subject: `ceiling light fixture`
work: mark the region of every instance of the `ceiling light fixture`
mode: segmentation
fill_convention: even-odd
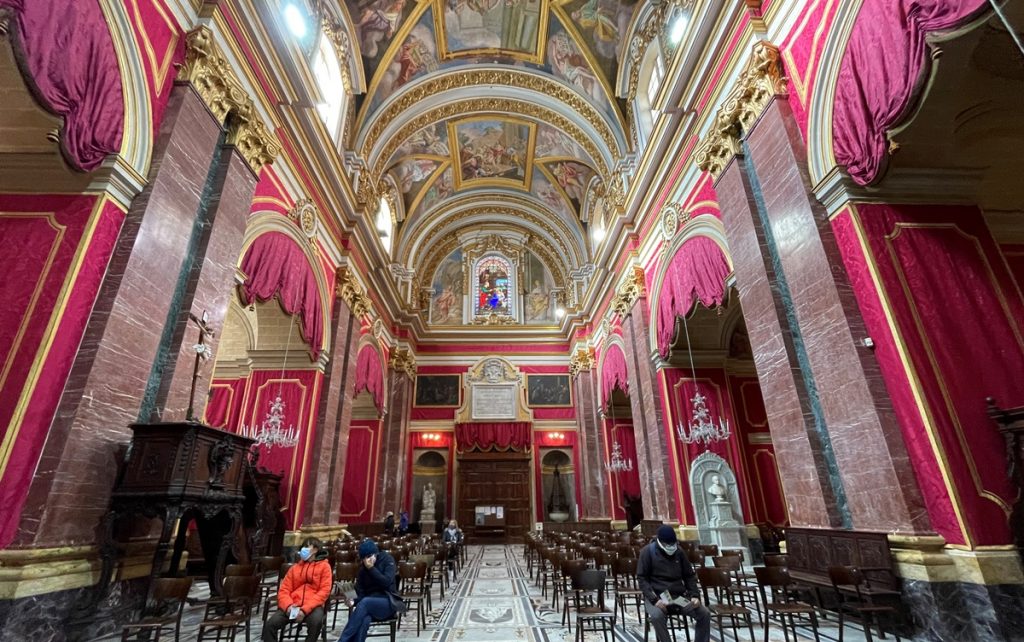
[[[287,26],[292,35],[300,39],[305,37],[308,30],[305,16],[295,3],[290,2],[283,8],[283,15]]]

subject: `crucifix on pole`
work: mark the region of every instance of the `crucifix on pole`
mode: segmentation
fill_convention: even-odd
[[[206,342],[207,338],[213,338],[215,334],[208,324],[208,314],[204,309],[201,319],[190,312],[189,317],[192,322],[196,324],[199,332],[198,342],[192,346],[196,354],[193,371],[187,412],[186,417],[186,421],[195,421],[194,412],[193,408],[196,388],[199,372],[200,362],[212,357],[212,351]]]

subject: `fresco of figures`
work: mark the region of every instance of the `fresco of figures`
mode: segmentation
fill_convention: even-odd
[[[445,5],[443,25],[447,52],[453,53],[483,49],[498,49],[532,55],[537,50],[538,38],[542,25],[542,0],[444,0]]]
[[[526,291],[524,299],[524,319],[526,324],[550,324],[556,322],[552,297],[552,293],[555,283],[551,273],[535,254],[528,252],[524,264],[524,284]]]
[[[393,163],[403,157],[413,155],[431,155],[449,157],[448,136],[447,128],[444,123],[436,123],[416,132],[401,145],[389,162]]]
[[[614,84],[618,71],[621,56],[620,45],[627,30],[636,4],[636,0],[572,0],[562,7],[585,41],[590,44],[591,48],[610,84]]]
[[[404,85],[438,68],[438,57],[433,26],[433,13],[427,10],[405,39],[382,74],[371,105],[371,112]]]
[[[545,168],[558,185],[563,191],[578,215],[581,211],[589,184],[595,173],[592,169],[581,163],[573,161],[558,161],[545,164]]]
[[[450,166],[443,171],[430,183],[419,202],[414,208],[409,216],[416,216],[421,213],[429,211],[433,207],[454,193],[453,174]]]
[[[463,266],[463,258],[461,249],[457,249],[442,262],[436,271],[432,286],[430,309],[430,320],[431,324],[446,325],[461,324],[463,320],[464,283]]]
[[[608,116],[614,117],[615,112],[598,72],[593,69],[579,46],[557,19],[552,18],[549,27],[546,55],[546,60],[552,74],[577,89]]]
[[[571,206],[563,195],[542,170],[537,167],[534,171],[531,186],[531,192],[539,198],[547,207],[567,220],[571,220],[575,215],[572,210]]]
[[[475,120],[459,122],[455,126],[461,182],[483,178],[500,178],[523,181],[526,175],[526,162],[530,131],[530,125],[504,120]]]
[[[579,145],[567,134],[547,124],[540,124],[538,128],[535,149],[535,158],[540,159],[546,157],[570,157],[586,162],[590,159]]]
[[[361,53],[368,78],[372,77],[372,73],[380,63],[385,52],[401,26],[416,5],[415,0],[348,0],[346,4],[355,27]]]
[[[405,211],[411,211],[417,196],[441,164],[438,160],[414,157],[405,159],[395,166],[392,174],[403,196],[405,204]]]

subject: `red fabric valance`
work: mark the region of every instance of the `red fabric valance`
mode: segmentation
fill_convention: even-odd
[[[662,357],[667,357],[675,329],[675,319],[688,313],[697,300],[708,308],[723,304],[726,293],[725,281],[730,272],[728,261],[718,244],[709,237],[697,236],[683,243],[673,258],[666,272],[658,302],[658,348]]]
[[[987,0],[863,0],[839,72],[834,109],[833,132],[835,157],[856,183],[866,185],[876,181],[884,170],[888,156],[887,132],[906,118],[924,84],[931,61],[928,52],[927,36],[934,32],[946,31],[970,22],[988,8]]]
[[[621,349],[618,345],[612,344],[608,348],[604,357],[601,375],[602,389],[602,403],[607,404],[614,389],[618,388],[628,395],[629,393],[628,374],[625,356]]]
[[[378,410],[382,410],[383,398],[383,369],[378,352],[371,345],[364,345],[358,354],[357,359],[354,390],[352,394],[357,395],[365,389],[370,393]]]
[[[12,24],[21,59],[30,78],[30,85],[35,96],[46,110],[64,118],[60,139],[62,151],[69,164],[80,171],[91,171],[99,167],[107,155],[120,151],[123,134],[124,108],[121,77],[110,32],[98,2],[0,0],[0,9],[13,12]]]
[[[315,276],[305,255],[296,243],[285,234],[278,232],[269,232],[258,237],[249,248],[242,262],[241,270],[246,276],[246,280],[239,289],[243,304],[249,304],[252,300],[266,301],[277,295],[284,311],[290,315],[299,314],[302,336],[310,347],[311,359],[315,360],[321,351],[324,322],[320,297]]]
[[[459,452],[464,452],[472,449],[505,451],[509,450],[522,451],[527,450],[531,443],[531,422],[514,422],[486,423],[474,422],[472,423],[456,423],[455,428],[456,445]]]

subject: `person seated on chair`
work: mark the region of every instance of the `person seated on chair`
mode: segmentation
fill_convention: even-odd
[[[448,564],[450,570],[453,565],[453,559],[459,552],[459,550],[463,543],[464,538],[464,534],[458,527],[457,521],[453,519],[448,522],[448,526],[443,532],[443,541],[449,548],[450,552]]]
[[[655,631],[658,642],[674,642],[668,627],[667,618],[668,614],[683,614],[696,621],[694,642],[710,642],[710,611],[701,604],[695,572],[684,552],[679,549],[674,527],[663,525],[658,529],[656,538],[642,550],[639,556],[637,570],[638,585],[644,594],[646,611],[650,624]],[[676,604],[676,598],[688,598],[684,605]],[[665,599],[666,592],[671,602]]]
[[[384,520],[383,526],[383,530],[384,534],[389,535],[393,535],[395,532],[395,519],[393,511],[388,511]]]
[[[332,585],[332,570],[328,552],[317,538],[309,537],[303,543],[299,553],[300,561],[292,566],[281,581],[277,596],[278,610],[268,618],[263,627],[262,638],[263,642],[277,642],[280,630],[290,621],[300,623],[305,622],[307,627],[306,642],[315,642],[325,619],[325,603],[331,591]]]
[[[355,583],[356,599],[348,621],[338,642],[364,642],[370,625],[375,621],[387,620],[396,616],[400,611],[404,611],[405,604],[397,591],[397,567],[394,559],[388,552],[379,550],[377,546],[372,540],[366,539],[357,547],[361,564]]]

